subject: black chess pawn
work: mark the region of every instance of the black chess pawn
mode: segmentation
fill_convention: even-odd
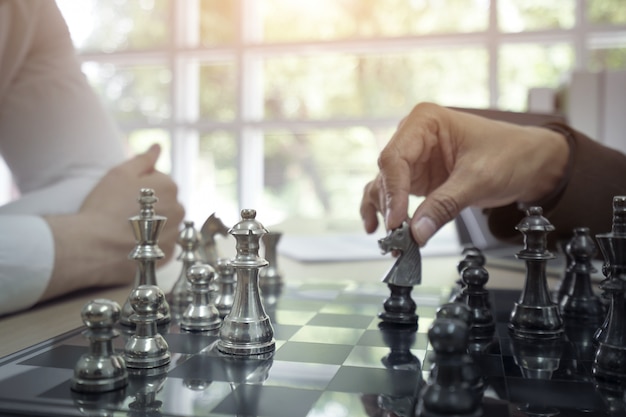
[[[182,316],[181,320],[179,324],[181,329],[189,331],[206,331],[215,330],[220,327],[222,322],[218,310],[210,301],[210,286],[212,281],[215,277],[215,271],[209,264],[198,264],[190,267],[187,272],[187,278],[190,284],[191,289],[192,299]]]
[[[384,342],[390,349],[388,354],[381,358],[381,362],[390,373],[389,380],[391,384],[388,393],[378,395],[377,404],[381,410],[385,410],[389,415],[410,416],[415,408],[417,395],[423,387],[424,383],[421,370],[421,361],[411,351],[416,339],[417,326],[396,325],[391,323],[381,322],[378,326]],[[415,375],[411,380],[414,386],[408,386],[405,378],[394,378],[396,371],[411,372]],[[410,395],[405,394],[410,391]]]
[[[466,323],[468,327],[472,326],[473,319],[472,312],[467,304],[458,302],[449,302],[441,305],[437,308],[436,314],[436,318],[443,318],[458,319]]]
[[[568,240],[560,240],[557,245],[557,251],[565,257],[565,266],[562,277],[560,281],[554,294],[554,301],[558,304],[560,304],[561,300],[567,293],[572,284],[573,278],[572,267],[574,260],[571,255],[567,250]]]
[[[181,315],[192,300],[192,296],[190,286],[187,277],[187,272],[190,267],[199,262],[198,247],[200,241],[199,234],[195,228],[193,221],[185,221],[183,229],[180,231],[177,242],[181,249],[180,255],[176,259],[181,262],[181,269],[178,278],[170,292],[171,308]]]
[[[475,246],[468,246],[463,249],[462,254],[463,258],[457,265],[457,271],[460,277],[464,269],[469,266],[484,266],[486,262],[486,258],[480,249]],[[461,277],[456,282],[456,287],[453,291],[449,301],[452,302],[457,302],[461,301],[459,298],[462,291],[465,285]]]
[[[262,237],[262,242],[265,250],[264,254],[265,258],[268,262],[268,266],[260,270],[259,276],[260,287],[269,287],[283,284],[282,274],[278,266],[278,254],[277,250],[279,241],[283,233],[270,231]]]
[[[124,356],[128,368],[148,369],[161,367],[170,363],[171,357],[168,344],[163,337],[157,330],[157,323],[160,316],[160,308],[165,299],[163,292],[158,286],[146,285],[137,288],[131,292],[129,299],[131,305],[135,313],[130,317],[135,326],[135,331],[129,338],[124,349]]]
[[[413,286],[421,284],[421,257],[419,246],[415,241],[412,236],[407,222],[403,222],[401,226],[389,232],[387,236],[379,240],[378,245],[384,254],[395,250],[401,253],[383,280],[387,285],[390,291],[390,295],[383,303],[384,311],[378,315],[385,322],[411,325],[415,325],[419,319],[416,313],[417,306],[411,296]]]
[[[71,386],[72,390],[84,393],[101,393],[121,389],[127,385],[128,377],[125,361],[121,356],[115,353],[112,344],[112,339],[118,336],[118,332],[114,330],[115,323],[119,320],[121,309],[117,303],[109,300],[99,299],[86,303],[81,312],[81,317],[87,329],[82,334],[89,339],[90,344],[88,353],[82,355],[75,366]]]
[[[464,288],[461,293],[461,298],[470,309],[472,317],[470,332],[470,344],[493,340],[495,333],[495,320],[490,307],[489,297],[489,293],[485,286],[489,279],[488,271],[483,267],[479,265],[472,265],[465,268],[462,272],[462,277],[464,284]]]
[[[219,332],[217,347],[220,352],[228,354],[245,356],[256,355],[271,355],[275,349],[274,331],[269,317],[266,312],[262,303],[259,285],[259,269],[268,265],[267,261],[259,256],[260,239],[267,231],[261,223],[256,220],[256,210],[245,209],[241,211],[242,219],[228,231],[235,238],[237,255],[230,262],[236,272],[237,282],[233,305],[229,314],[225,317]]]
[[[139,214],[129,219],[136,242],[135,246],[128,256],[137,263],[137,267],[134,288],[144,285],[150,285],[157,286],[156,269],[156,262],[164,257],[163,251],[159,248],[158,243],[159,236],[167,220],[164,216],[156,215],[154,207],[158,200],[153,189],[142,188],[138,199],[140,210]],[[169,304],[165,298],[160,306],[159,326],[167,325],[171,320],[171,313]],[[128,298],[122,309],[120,324],[131,327],[133,323],[130,318],[134,313]]]
[[[616,196],[613,200],[613,218],[612,229],[610,233],[601,234],[596,236],[597,241],[605,260],[605,273],[607,278],[602,284],[603,289],[610,299],[610,306],[602,331],[597,339],[598,347],[592,368],[595,378],[621,384],[626,384],[626,300],[625,296],[626,286],[626,196]]]
[[[563,333],[563,323],[558,306],[551,299],[547,284],[546,271],[546,261],[556,258],[547,248],[547,234],[554,230],[554,226],[543,216],[542,207],[533,206],[526,211],[527,216],[515,227],[524,235],[524,249],[516,254],[517,258],[525,261],[526,267],[526,277],[523,291],[518,302],[516,302],[510,317],[509,328],[515,337],[535,339],[544,339],[559,338]]]
[[[228,259],[222,258],[218,258],[216,265],[216,284],[217,288],[216,292],[215,305],[221,318],[225,317],[231,310],[234,300],[235,289],[236,285],[235,270]]]
[[[437,319],[441,318],[454,319],[460,320],[466,324],[470,332],[470,336],[468,340],[467,351],[470,355],[467,357],[463,372],[467,381],[470,382],[474,389],[481,394],[484,391],[485,385],[483,377],[478,366],[471,357],[472,354],[484,352],[491,340],[479,343],[471,341],[471,333],[473,326],[474,317],[472,311],[468,305],[460,302],[449,302],[443,304],[437,309],[436,314]],[[431,379],[436,373],[436,364],[431,369]]]
[[[468,357],[466,353],[469,335],[468,325],[459,319],[436,318],[428,330],[428,337],[434,351],[433,361],[436,372],[428,381],[419,396],[419,401],[416,411],[416,415],[422,417],[434,417],[455,416],[476,417],[482,415],[482,394],[476,391],[473,379],[468,380],[466,373]]]
[[[567,272],[571,278],[569,286],[561,298],[559,306],[563,317],[567,319],[573,319],[582,321],[597,322],[601,321],[605,315],[603,303],[598,296],[594,294],[591,284],[591,274],[596,271],[591,262],[597,252],[597,248],[593,240],[589,234],[589,228],[574,228],[574,235],[565,247],[565,251],[571,261]]]

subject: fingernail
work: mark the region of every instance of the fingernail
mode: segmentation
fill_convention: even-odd
[[[416,236],[418,243],[422,246],[434,235],[437,230],[436,224],[431,218],[427,217],[422,217],[412,226],[414,236]]]

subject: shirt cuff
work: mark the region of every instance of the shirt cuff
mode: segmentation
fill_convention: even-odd
[[[52,233],[46,221],[42,217],[32,216],[5,215],[0,217],[0,315],[18,311],[31,307],[40,299],[47,287],[52,274],[54,262],[54,242]]]

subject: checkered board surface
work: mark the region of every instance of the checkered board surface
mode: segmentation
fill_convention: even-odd
[[[416,287],[412,294],[418,306],[419,322],[417,331],[382,331],[377,316],[388,293],[384,284],[359,284],[350,282],[286,284],[274,304],[265,304],[275,329],[276,351],[270,358],[237,359],[220,354],[216,348],[217,335],[213,333],[183,333],[174,322],[163,332],[172,353],[172,362],[164,371],[150,375],[131,375],[126,388],[105,394],[80,395],[69,390],[73,367],[88,345],[79,329],[0,360],[0,415],[54,415],[245,416],[291,417],[306,416],[411,416],[420,388],[429,377],[430,355],[426,334],[437,307],[449,299],[449,289]],[[488,352],[474,357],[487,383],[483,401],[483,415],[500,417],[535,415],[586,416],[609,416],[607,402],[596,388],[590,376],[591,359],[583,342],[563,342],[555,358],[552,352],[545,354],[552,370],[550,379],[538,379],[538,373],[523,369],[522,364],[535,362],[518,356],[543,354],[541,349],[513,346],[505,324],[517,296],[515,292],[491,291],[492,304],[499,322],[495,340]],[[115,349],[123,349],[124,335],[114,341]]]

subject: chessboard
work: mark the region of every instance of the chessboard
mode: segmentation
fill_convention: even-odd
[[[263,301],[274,330],[276,351],[263,357],[239,357],[223,354],[216,348],[217,332],[185,332],[180,329],[175,320],[160,330],[168,343],[172,355],[170,364],[157,372],[130,373],[127,387],[102,394],[81,394],[71,390],[72,369],[89,345],[80,328],[0,359],[0,415],[61,416],[230,416],[308,417],[413,416],[421,389],[430,377],[431,351],[427,333],[439,306],[450,299],[451,288],[416,286],[413,293],[419,317],[417,326],[383,324],[378,317],[389,291],[384,284],[346,281],[296,282],[287,279],[273,294],[263,293]],[[472,356],[484,382],[483,417],[534,416],[611,416],[617,402],[595,383],[591,372],[593,348],[590,340],[595,330],[579,322],[565,326],[565,337],[548,343],[520,343],[511,337],[507,325],[514,302],[519,298],[519,290],[489,290],[491,307],[496,321],[496,333],[488,348]],[[121,351],[129,334],[120,326],[121,336],[114,339],[114,349]]]

